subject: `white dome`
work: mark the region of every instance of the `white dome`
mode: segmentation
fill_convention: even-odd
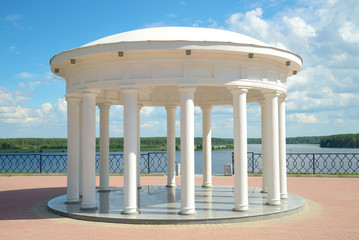
[[[137,30],[116,34],[102,38],[84,45],[81,47],[88,47],[92,46],[118,43],[141,42],[163,42],[178,41],[201,42],[231,43],[233,44],[250,45],[269,47],[269,45],[248,36],[233,32],[219,29],[204,28],[184,27],[160,27],[156,28],[150,28]]]

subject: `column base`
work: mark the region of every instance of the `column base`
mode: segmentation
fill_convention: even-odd
[[[80,199],[78,198],[75,198],[71,199],[67,199],[65,202],[65,204],[75,204],[80,203]]]
[[[98,208],[99,207],[95,204],[82,204],[80,210],[97,210]]]
[[[202,188],[213,188],[213,185],[211,184],[206,184],[202,185]]]
[[[190,208],[192,209],[187,209],[179,211],[178,214],[181,215],[192,215],[196,214],[196,213],[195,209],[194,209]]]
[[[281,200],[279,199],[280,200],[274,199],[276,200],[272,200],[265,203],[266,205],[273,206],[277,206],[281,205]]]
[[[233,208],[232,211],[237,212],[244,212],[249,210],[249,209],[248,205],[244,205],[242,206],[238,206]]]
[[[121,213],[121,214],[128,215],[134,215],[139,214],[139,210],[138,212],[137,208],[127,208],[129,209],[124,209]]]
[[[167,183],[166,188],[177,188],[177,185],[175,184],[168,184]]]
[[[98,190],[98,192],[110,192],[111,191],[109,187],[105,187],[101,188],[101,186]]]
[[[288,194],[286,193],[281,193],[280,195],[281,199],[287,199],[288,198]]]

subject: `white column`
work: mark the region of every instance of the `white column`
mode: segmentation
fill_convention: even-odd
[[[181,211],[178,213],[184,215],[195,214],[195,193],[194,170],[194,97],[195,87],[183,87],[179,89],[180,95],[180,114],[181,130],[180,128],[181,136],[181,200]]]
[[[265,102],[262,102],[260,103],[261,107],[261,128],[262,156],[262,193],[267,193],[268,191],[268,174],[266,174],[267,172],[268,166],[268,162],[266,159],[267,155],[268,155],[267,151],[268,151],[268,135],[266,127],[266,106]]]
[[[79,104],[80,98],[76,97],[66,96],[67,106],[67,133],[68,143],[67,147],[68,151],[67,164],[67,198],[66,203],[70,203],[79,202],[79,173],[80,165],[79,167],[80,150],[79,141],[80,137],[79,124],[80,119],[79,118]]]
[[[100,184],[99,191],[109,191],[109,136],[109,110],[112,104],[108,103],[103,103],[98,106],[100,110]]]
[[[83,162],[82,167],[82,209],[93,209],[97,208],[96,199],[96,169],[95,165],[96,147],[96,93],[82,93],[83,106],[82,123],[82,137],[81,141],[82,147],[82,158]]]
[[[176,187],[176,174],[175,170],[176,158],[176,149],[175,128],[175,116],[176,106],[167,106],[165,107],[167,114],[167,187]]]
[[[140,188],[141,188],[140,180],[141,172],[141,165],[140,144],[140,112],[142,107],[141,105],[137,105],[137,150],[136,163],[137,187]]]
[[[124,205],[122,213],[125,214],[134,214],[138,213],[137,208],[137,171],[136,173],[137,165],[137,104],[137,89],[123,89],[124,101]]]
[[[246,89],[232,89],[231,92],[233,96],[233,110],[234,132],[234,170],[235,174],[234,179],[235,183],[235,195],[234,206],[233,211],[246,211],[249,209],[248,204],[248,190],[247,155],[247,111],[246,97],[248,90]]]
[[[268,145],[268,149],[267,154],[266,161],[268,161],[268,172],[267,170],[268,178],[268,194],[267,205],[280,205],[280,196],[279,161],[279,144],[278,121],[278,99],[279,93],[275,92],[264,94],[266,107],[266,130],[268,134],[268,139],[267,137]]]
[[[212,151],[211,140],[211,113],[212,107],[210,106],[203,106],[201,107],[202,113],[202,119],[203,125],[202,123],[203,131],[202,143],[203,163],[203,183],[202,187],[208,188],[212,187],[212,162],[211,155]]]
[[[286,139],[285,118],[285,112],[286,98],[280,98],[279,101],[279,147],[280,177],[280,196],[283,200],[287,198],[287,181],[286,160]]]
[[[83,103],[81,98],[79,105],[79,114],[78,112],[79,118],[79,154],[79,196],[82,197],[82,180],[83,164],[82,151],[83,153],[82,146],[82,125]]]

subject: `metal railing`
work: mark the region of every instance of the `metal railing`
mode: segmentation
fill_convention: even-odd
[[[25,153],[27,154],[15,153],[11,154],[0,154],[0,173],[67,173],[67,154],[55,154],[49,153],[35,154]],[[167,152],[149,152],[147,153],[141,153],[140,163],[141,173],[163,173],[167,172]],[[110,173],[124,173],[124,153],[109,153],[109,169]],[[100,155],[96,153],[96,172],[100,172]]]
[[[286,157],[286,161],[287,173],[318,174],[359,174],[359,153],[287,153]],[[248,152],[247,156],[248,160],[248,173],[262,173],[262,154],[260,153]],[[234,167],[234,155],[232,152],[232,163]]]
[[[359,153],[287,153],[287,173],[320,174],[359,174]],[[0,154],[0,173],[63,173],[67,172],[67,154],[54,154],[50,153],[34,154],[27,154],[16,153],[12,154]],[[141,173],[167,173],[167,152],[149,152],[147,153],[141,153],[141,159],[140,163]],[[123,173],[124,169],[124,153],[110,153],[109,158],[109,169],[111,173]],[[248,160],[248,173],[262,173],[262,154],[252,152],[248,152],[247,156]],[[100,158],[99,154],[96,154],[96,172],[99,172],[100,168],[99,166]],[[232,163],[234,163],[234,156],[232,152]]]

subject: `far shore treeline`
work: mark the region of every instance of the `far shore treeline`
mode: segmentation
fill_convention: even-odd
[[[67,152],[67,138],[0,138],[0,152]],[[335,135],[322,137],[318,136],[308,137],[297,137],[287,138],[287,144],[314,144],[322,146],[320,147],[343,148],[359,148],[359,134],[344,134],[340,135]],[[165,151],[167,138],[165,137],[143,137],[141,140],[141,151]],[[233,150],[233,139],[229,138],[212,138],[212,150]],[[123,138],[109,138],[110,152],[123,151]],[[202,150],[202,138],[196,137],[194,142],[195,144],[195,150]],[[261,144],[261,138],[248,138],[248,144]],[[180,151],[180,138],[176,138],[176,149]],[[100,141],[98,137],[96,140],[96,148],[99,150]]]

